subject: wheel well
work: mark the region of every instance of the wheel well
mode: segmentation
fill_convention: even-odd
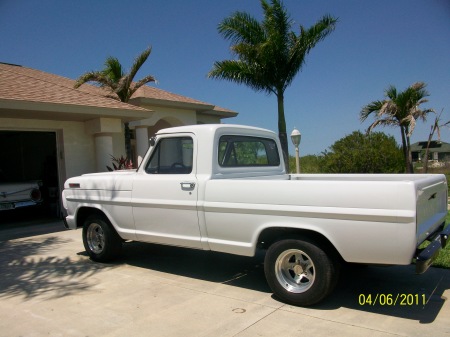
[[[108,219],[104,213],[100,210],[96,208],[86,207],[82,207],[78,210],[77,215],[76,221],[77,223],[77,227],[83,227],[83,225],[88,216],[95,214],[103,217],[107,220]]]
[[[308,239],[315,242],[321,247],[337,258],[342,259],[341,255],[339,253],[334,246],[326,237],[321,234],[317,232],[303,229],[278,227],[264,229],[260,234],[258,240],[258,247],[266,249],[275,242],[285,239]]]

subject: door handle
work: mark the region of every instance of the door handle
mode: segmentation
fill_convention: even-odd
[[[195,183],[193,182],[181,182],[180,185],[181,185],[181,189],[184,190],[193,190],[195,187]]]

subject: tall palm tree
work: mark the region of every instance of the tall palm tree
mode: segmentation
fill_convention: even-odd
[[[245,84],[256,91],[260,91],[276,95],[278,108],[278,130],[286,165],[288,161],[288,146],[284,106],[284,93],[304,64],[306,56],[312,48],[334,30],[337,20],[329,15],[325,16],[311,27],[307,29],[300,25],[299,34],[295,33],[292,29],[293,23],[281,0],[271,0],[270,4],[265,0],[261,0],[261,4],[264,14],[264,19],[260,22],[246,12],[237,12],[223,20],[218,26],[218,30],[221,35],[232,43],[231,49],[237,60],[227,60],[214,62],[213,68],[207,75],[211,78],[228,80],[240,84]]]
[[[375,120],[369,127],[367,132],[371,132],[376,126],[396,126],[400,128],[402,142],[402,146],[405,159],[405,168],[407,173],[413,173],[412,159],[410,145],[410,137],[414,130],[417,121],[421,119],[425,121],[428,113],[435,111],[432,109],[420,109],[420,105],[429,101],[425,97],[429,96],[429,92],[425,89],[426,84],[422,82],[418,82],[413,84],[401,93],[392,85],[385,90],[385,95],[386,99],[382,101],[374,101],[363,107],[360,113],[360,121],[365,121],[370,115],[374,114]]]
[[[127,103],[134,93],[142,86],[150,82],[155,82],[156,80],[152,75],[148,75],[136,82],[133,81],[137,73],[149,56],[151,52],[151,47],[147,47],[134,61],[129,72],[126,73],[118,59],[114,57],[108,57],[105,62],[105,68],[100,71],[90,71],[80,76],[73,87],[78,88],[83,84],[89,82],[94,82],[103,88],[109,89],[111,94],[107,96],[116,99],[122,102]],[[127,121],[125,124],[125,143],[126,155],[128,159],[131,159],[131,133]]]

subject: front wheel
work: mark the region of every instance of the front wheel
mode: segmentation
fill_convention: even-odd
[[[83,227],[83,243],[86,251],[92,260],[100,262],[107,262],[113,260],[120,254],[122,247],[122,241],[121,239],[110,224],[104,217],[97,215],[91,215],[85,220]]]
[[[312,241],[306,240],[297,240],[287,239],[272,244],[267,251],[264,264],[264,268],[267,281],[274,294],[284,302],[295,305],[302,306],[307,306],[315,304],[324,299],[333,289],[336,283],[338,276],[338,268],[336,268],[336,262],[318,245]]]

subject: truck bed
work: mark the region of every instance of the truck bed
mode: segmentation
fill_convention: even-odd
[[[291,227],[302,228],[320,233],[332,243],[346,261],[351,262],[386,264],[409,264],[415,252],[417,246],[427,238],[429,234],[440,226],[444,220],[447,212],[447,187],[444,175],[292,175],[278,180],[252,179],[220,179],[208,181],[205,193],[204,209],[210,243],[213,250],[228,251],[227,245],[237,245],[245,255],[253,255],[255,234],[267,227]]]

